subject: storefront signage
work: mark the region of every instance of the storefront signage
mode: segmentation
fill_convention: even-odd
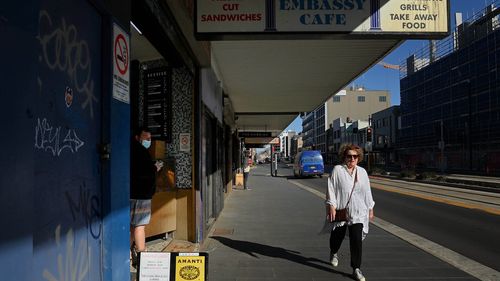
[[[138,276],[139,281],[170,281],[171,267],[171,253],[161,252],[140,252],[140,261],[138,271]]]
[[[206,276],[207,270],[206,255],[201,255],[197,253],[188,253],[182,254],[182,253],[175,257],[175,281],[206,281]]]
[[[191,144],[190,143],[190,133],[180,133],[179,136],[179,151],[186,152],[190,152],[190,148]]]
[[[266,0],[224,0],[220,1],[208,0],[196,0],[198,16],[197,22],[198,32],[260,32],[265,30],[265,8]]]
[[[198,36],[214,36],[227,34],[238,35],[242,38],[253,38],[247,33],[258,34],[265,34],[296,33],[301,35],[313,33],[348,34],[371,35],[369,34],[399,36],[405,38],[439,37],[447,35],[449,28],[449,0],[216,0],[198,0],[196,10],[196,30]]]
[[[112,95],[114,99],[121,101],[125,103],[130,103],[130,93],[129,95],[130,81],[129,77],[130,75],[129,67],[130,61],[130,48],[129,35],[121,28],[114,22],[113,27],[112,54],[113,72],[113,78]]]
[[[172,116],[171,93],[171,85],[170,68],[163,67],[159,68],[145,70],[143,74],[144,92],[144,124],[151,132],[152,138],[159,140],[163,140],[167,142],[171,142],[171,120]]]
[[[264,138],[265,137],[272,137],[272,133],[271,132],[257,131],[246,131],[242,132],[238,132],[238,136],[241,137],[245,138],[254,137]]]
[[[191,253],[167,252],[139,252],[139,264],[137,273],[138,281],[203,281],[207,280],[208,268],[208,254],[196,252]]]

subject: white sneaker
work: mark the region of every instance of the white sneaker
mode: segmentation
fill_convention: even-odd
[[[354,269],[354,270],[353,274],[356,279],[356,280],[361,281],[366,281],[366,280],[361,271],[359,268],[358,268]]]
[[[338,255],[335,253],[336,254],[330,253],[330,263],[331,263],[333,267],[337,267],[338,265]]]

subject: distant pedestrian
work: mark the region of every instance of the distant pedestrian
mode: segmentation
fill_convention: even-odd
[[[363,281],[366,280],[360,269],[362,258],[362,241],[368,233],[369,227],[369,221],[373,219],[374,215],[373,209],[375,204],[373,200],[368,175],[365,169],[357,165],[362,161],[363,155],[363,151],[358,145],[346,144],[341,147],[339,155],[344,164],[335,166],[328,181],[328,188],[326,196],[326,223],[325,225],[330,233],[330,262],[335,268],[338,264],[338,253],[345,235],[347,228],[349,229],[351,264],[353,271],[353,276],[356,280]],[[346,221],[335,222],[336,210],[345,208],[348,203],[348,215]]]
[[[245,159],[244,162],[244,167],[243,171],[244,175],[244,190],[250,190],[250,188],[248,188],[247,183],[250,170],[251,157],[248,157],[248,159]]]

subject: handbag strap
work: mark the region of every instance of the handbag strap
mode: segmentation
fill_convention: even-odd
[[[351,197],[357,181],[357,169],[356,167],[355,173],[353,187],[350,194],[348,201],[345,207],[346,208],[347,208],[350,202]]]

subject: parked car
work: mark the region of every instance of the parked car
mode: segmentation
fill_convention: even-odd
[[[314,150],[308,150],[300,152],[295,156],[295,160],[293,166],[293,172],[295,177],[300,177],[318,175],[316,176],[322,177],[324,170],[324,165],[323,158],[320,151]]]

